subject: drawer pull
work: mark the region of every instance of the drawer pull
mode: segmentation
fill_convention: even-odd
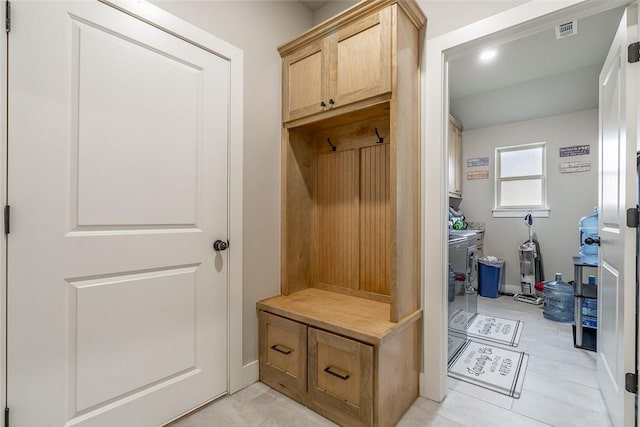
[[[324,370],[324,372],[346,381],[349,377],[349,376],[348,372],[339,369],[331,366],[327,366]]]
[[[271,349],[283,354],[288,355],[291,353],[292,353],[292,349],[289,348],[285,346],[278,344],[274,344],[276,345],[271,346]]]

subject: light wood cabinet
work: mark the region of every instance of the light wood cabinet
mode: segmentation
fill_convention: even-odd
[[[450,115],[449,118],[449,129],[448,133],[449,145],[448,157],[449,167],[449,197],[462,198],[462,183],[463,175],[462,152],[462,124],[454,117]]]
[[[283,121],[287,122],[318,113],[338,110],[357,102],[381,95],[389,94],[391,90],[391,51],[392,37],[391,8],[385,8],[349,24],[336,28],[329,28],[326,35],[299,48],[296,42],[278,48],[283,56]]]
[[[392,34],[392,92],[385,99],[369,98],[366,102],[285,123],[282,130],[281,287],[284,296],[312,287],[359,296],[389,303],[391,321],[398,321],[419,308],[420,182],[419,103],[419,28],[414,22],[419,11],[415,2],[364,1],[337,18],[337,22],[347,21],[347,28],[355,27],[360,19],[367,21],[371,14],[382,14],[381,5],[390,17]],[[305,36],[306,43],[292,42],[302,51],[319,40]],[[342,29],[331,20],[324,24],[337,34]],[[312,30],[322,36],[322,26]]]
[[[426,19],[414,0],[365,0],[279,48],[283,61],[281,295],[260,301],[260,380],[342,425],[369,426],[392,426],[418,395],[420,341],[420,179],[419,106],[419,32]],[[307,329],[287,328],[307,336],[306,373],[292,373],[293,357],[281,362],[271,348],[274,335],[288,349],[298,340],[265,328],[271,316],[294,322]],[[296,379],[279,381],[284,374]]]
[[[397,323],[389,321],[389,304],[314,288],[310,288],[288,296],[276,296],[257,303],[260,314],[260,381],[293,398],[343,426],[393,426],[418,395],[419,388],[421,311],[417,310]],[[294,375],[295,378],[308,378],[303,388],[297,380],[287,379],[282,364],[274,370],[264,360],[274,342],[265,332],[265,323],[275,318],[289,322],[291,331],[297,331],[298,339],[290,338],[285,345],[291,349],[289,364],[293,364],[297,354],[307,358],[306,372]],[[296,346],[304,337],[308,340],[306,349]],[[285,342],[278,338],[277,343]]]

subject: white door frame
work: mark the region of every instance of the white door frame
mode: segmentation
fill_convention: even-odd
[[[451,32],[423,42],[421,61],[423,94],[422,99],[422,171],[421,178],[424,185],[422,212],[422,291],[424,312],[423,321],[423,372],[420,379],[420,394],[435,401],[442,401],[447,393],[447,300],[445,286],[448,270],[447,226],[448,218],[448,142],[447,137],[449,105],[448,100],[448,83],[445,72],[449,60],[487,42],[501,43],[530,35],[567,20],[585,17],[626,4],[631,1],[564,0],[551,2],[543,1],[532,1]]]
[[[7,98],[7,33],[3,30],[0,40],[0,101],[0,129],[3,129],[0,133],[0,206],[5,206],[7,202]],[[1,239],[0,244],[0,364],[0,408],[6,408],[6,360],[7,324],[6,301],[7,290],[6,275],[7,258],[6,256],[7,240],[4,230],[0,230]],[[6,22],[6,8],[2,7],[0,13],[2,22]],[[4,415],[0,422],[3,427],[4,427]]]
[[[243,246],[243,67],[243,54],[241,50],[145,1],[99,0],[186,41],[228,60],[230,65],[228,161],[228,238],[230,242],[229,253],[227,307],[228,305],[228,371],[227,392],[231,394],[243,388],[242,298]],[[0,408],[6,407],[6,288],[6,237],[0,229],[1,238],[0,247]],[[7,35],[3,30],[0,42],[0,100],[0,129],[6,130],[7,96]],[[7,204],[7,183],[6,179],[7,149],[6,131],[1,131],[0,136],[0,206]],[[0,14],[1,22],[5,22],[6,11],[2,6]],[[0,417],[0,422],[4,427],[4,417]]]

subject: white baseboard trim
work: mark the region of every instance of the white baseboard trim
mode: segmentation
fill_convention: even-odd
[[[424,373],[420,373],[419,378],[419,396],[424,397],[434,402],[439,403],[443,401],[446,396],[446,391],[439,399],[437,396],[431,395],[435,392],[433,390],[429,390],[427,385],[427,381],[429,381],[428,377]],[[445,390],[449,390],[446,388],[445,386]]]
[[[419,395],[424,397],[426,394],[426,389],[425,384],[426,378],[425,374],[421,372],[419,376]]]
[[[259,379],[259,364],[258,360],[256,360],[247,364],[243,366],[242,372],[243,376],[243,380],[242,387],[244,388],[258,381]]]
[[[501,293],[512,294],[516,294],[521,292],[521,285],[517,285],[505,284],[506,285],[502,285]]]

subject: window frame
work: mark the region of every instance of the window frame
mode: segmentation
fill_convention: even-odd
[[[500,147],[495,147],[495,165],[494,188],[494,202],[493,217],[520,217],[528,213],[538,217],[548,217],[549,211],[547,193],[547,143],[544,141],[539,142]],[[522,175],[514,177],[502,178],[501,175],[502,171],[501,154],[507,152],[528,150],[538,148],[542,148],[541,164],[541,174],[533,175]],[[501,185],[504,182],[510,182],[527,180],[541,179],[541,205],[502,205],[501,200],[502,196]]]

